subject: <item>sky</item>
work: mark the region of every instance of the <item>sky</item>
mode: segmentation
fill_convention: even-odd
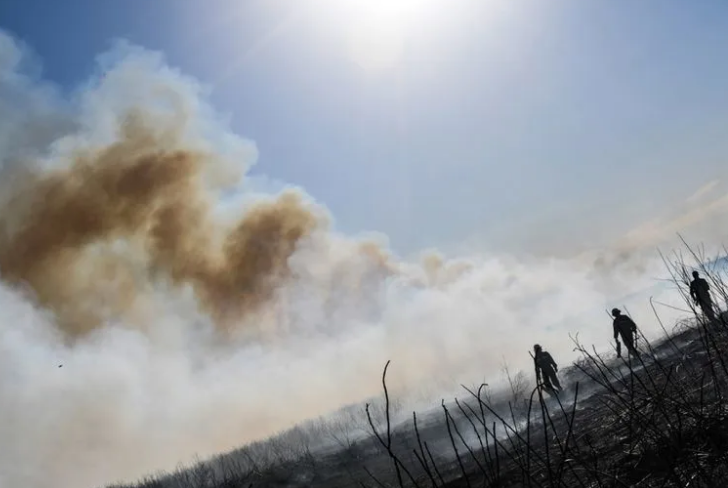
[[[405,254],[429,247],[456,248],[467,246],[542,254],[567,254],[606,244],[644,224],[723,176],[728,147],[724,132],[728,125],[728,68],[722,51],[728,42],[728,5],[720,0],[640,2],[620,0],[606,2],[469,0],[403,0],[401,12],[372,12],[355,0],[334,5],[333,0],[280,1],[184,0],[65,1],[9,0],[0,3],[0,25],[26,43],[42,61],[42,76],[70,92],[93,71],[97,55],[119,38],[165,54],[169,63],[209,87],[213,104],[229,115],[234,131],[256,142],[260,155],[252,174],[264,174],[270,186],[299,185],[332,210],[338,228],[348,232],[376,231],[387,235],[393,249]]]

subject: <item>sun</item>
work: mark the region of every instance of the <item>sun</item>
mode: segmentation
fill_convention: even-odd
[[[446,4],[446,0],[330,0],[329,20],[340,23],[346,36],[352,59],[364,69],[368,71],[379,71],[397,65],[404,57],[407,40],[415,33],[423,32],[426,24],[431,29],[438,8]]]
[[[429,5],[435,3],[431,0],[344,0],[342,4],[356,14],[363,21],[380,23],[388,27],[395,27],[402,28],[406,26],[408,21],[412,20],[412,16],[419,14]]]

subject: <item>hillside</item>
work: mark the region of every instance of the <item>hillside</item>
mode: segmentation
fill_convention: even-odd
[[[728,315],[724,312],[719,321],[708,323],[697,316],[666,330],[664,338],[649,345],[643,338],[638,344],[644,359],[603,357],[575,343],[583,357],[559,373],[566,388],[560,399],[544,397],[538,389],[531,390],[521,376],[513,379],[511,392],[491,392],[485,385],[478,390],[468,389],[463,397],[401,421],[403,412],[396,412],[396,402],[371,407],[371,424],[361,410],[347,410],[336,420],[310,422],[266,442],[256,443],[185,470],[143,481],[123,488],[242,487],[360,487],[405,486],[437,487],[512,486],[726,486],[728,479],[728,405],[726,401],[728,374]],[[388,425],[386,413],[393,415]],[[372,435],[373,425],[379,437]]]

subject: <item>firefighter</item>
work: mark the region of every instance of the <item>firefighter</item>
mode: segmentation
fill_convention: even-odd
[[[543,351],[541,345],[537,344],[533,346],[534,352],[534,358],[537,380],[537,384],[541,384],[543,378],[543,384],[548,391],[557,395],[562,389],[557,376],[558,367],[551,355],[547,351]]]
[[[612,309],[614,338],[619,346],[620,335],[623,342],[627,348],[630,354],[639,357],[641,356],[634,346],[637,329],[635,322],[629,317],[621,314],[621,311],[617,308]]]
[[[710,287],[707,281],[699,275],[698,271],[692,271],[693,280],[690,284],[690,295],[694,301],[695,305],[699,306],[709,321],[715,320],[715,312],[710,291]]]

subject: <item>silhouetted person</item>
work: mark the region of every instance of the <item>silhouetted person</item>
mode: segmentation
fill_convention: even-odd
[[[558,370],[557,365],[550,354],[542,349],[540,345],[536,344],[534,347],[534,359],[537,379],[537,383],[541,383],[543,377],[543,385],[551,392],[557,393],[562,390],[562,388],[556,374]],[[558,390],[558,391],[554,388],[554,384]]]
[[[700,277],[698,271],[693,271],[692,275],[694,279],[690,284],[690,294],[696,305],[699,306],[708,319],[712,322],[715,318],[715,314],[711,295],[710,294],[710,287],[708,283],[704,278]]]
[[[612,311],[612,316],[614,317],[613,324],[614,339],[619,343],[619,337],[621,336],[622,341],[628,349],[629,353],[638,357],[641,356],[634,346],[635,339],[635,335],[637,331],[637,327],[634,321],[629,317],[625,315],[622,315],[620,310],[615,307]]]

